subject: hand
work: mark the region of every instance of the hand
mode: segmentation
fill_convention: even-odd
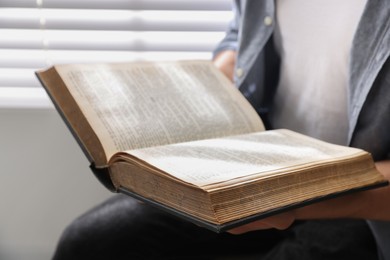
[[[390,186],[382,188],[360,192],[321,202],[286,212],[247,224],[228,231],[229,233],[236,234],[240,234],[252,231],[272,228],[281,229],[287,229],[295,220],[324,219],[347,218],[355,218],[386,221],[390,221]],[[388,180],[390,180],[390,160],[375,163],[377,168]]]
[[[213,61],[214,65],[220,70],[232,81],[233,81],[234,71],[236,59],[236,52],[232,50],[226,50],[221,52],[213,59]]]
[[[250,223],[230,230],[228,232],[232,234],[240,234],[256,230],[261,230],[273,228],[281,230],[287,229],[295,220],[294,211],[291,211],[283,213],[256,221]]]

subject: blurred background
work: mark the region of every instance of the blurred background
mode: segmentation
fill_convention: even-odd
[[[89,170],[89,163],[54,108],[48,97],[36,78],[34,71],[59,63],[112,62],[144,60],[210,59],[213,48],[222,38],[228,22],[232,18],[230,0],[55,0],[0,0],[0,260],[37,260],[50,259],[62,230],[75,218],[93,206],[113,195],[101,185]]]

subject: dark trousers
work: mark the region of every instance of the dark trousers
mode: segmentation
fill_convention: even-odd
[[[66,228],[59,242],[53,258],[57,260],[62,259],[202,259],[224,259],[228,260],[239,259],[244,260],[248,259],[275,260],[281,259],[292,260],[339,259],[366,260],[377,259],[376,246],[371,233],[365,221],[357,220],[329,220],[298,222],[288,229],[283,231],[272,230],[258,231],[240,235],[234,235],[227,233],[217,234],[175,217],[123,195],[118,195],[89,211],[77,219]]]

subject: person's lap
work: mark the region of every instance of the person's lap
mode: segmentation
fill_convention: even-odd
[[[318,221],[298,222],[286,231],[271,230],[251,232],[243,235],[234,235],[227,233],[217,234],[137,201],[124,195],[118,195],[89,211],[74,221],[63,233],[53,259],[197,259],[260,259],[305,259],[361,259],[368,260],[377,258],[374,240],[365,222],[356,220]]]

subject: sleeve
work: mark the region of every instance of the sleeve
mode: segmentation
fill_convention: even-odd
[[[240,5],[241,0],[235,0],[232,4],[232,9],[234,16],[232,20],[231,20],[227,29],[225,37],[219,43],[216,47],[213,52],[213,57],[214,57],[220,52],[226,50],[237,50],[238,48],[239,27],[240,25],[240,12],[241,14]]]

